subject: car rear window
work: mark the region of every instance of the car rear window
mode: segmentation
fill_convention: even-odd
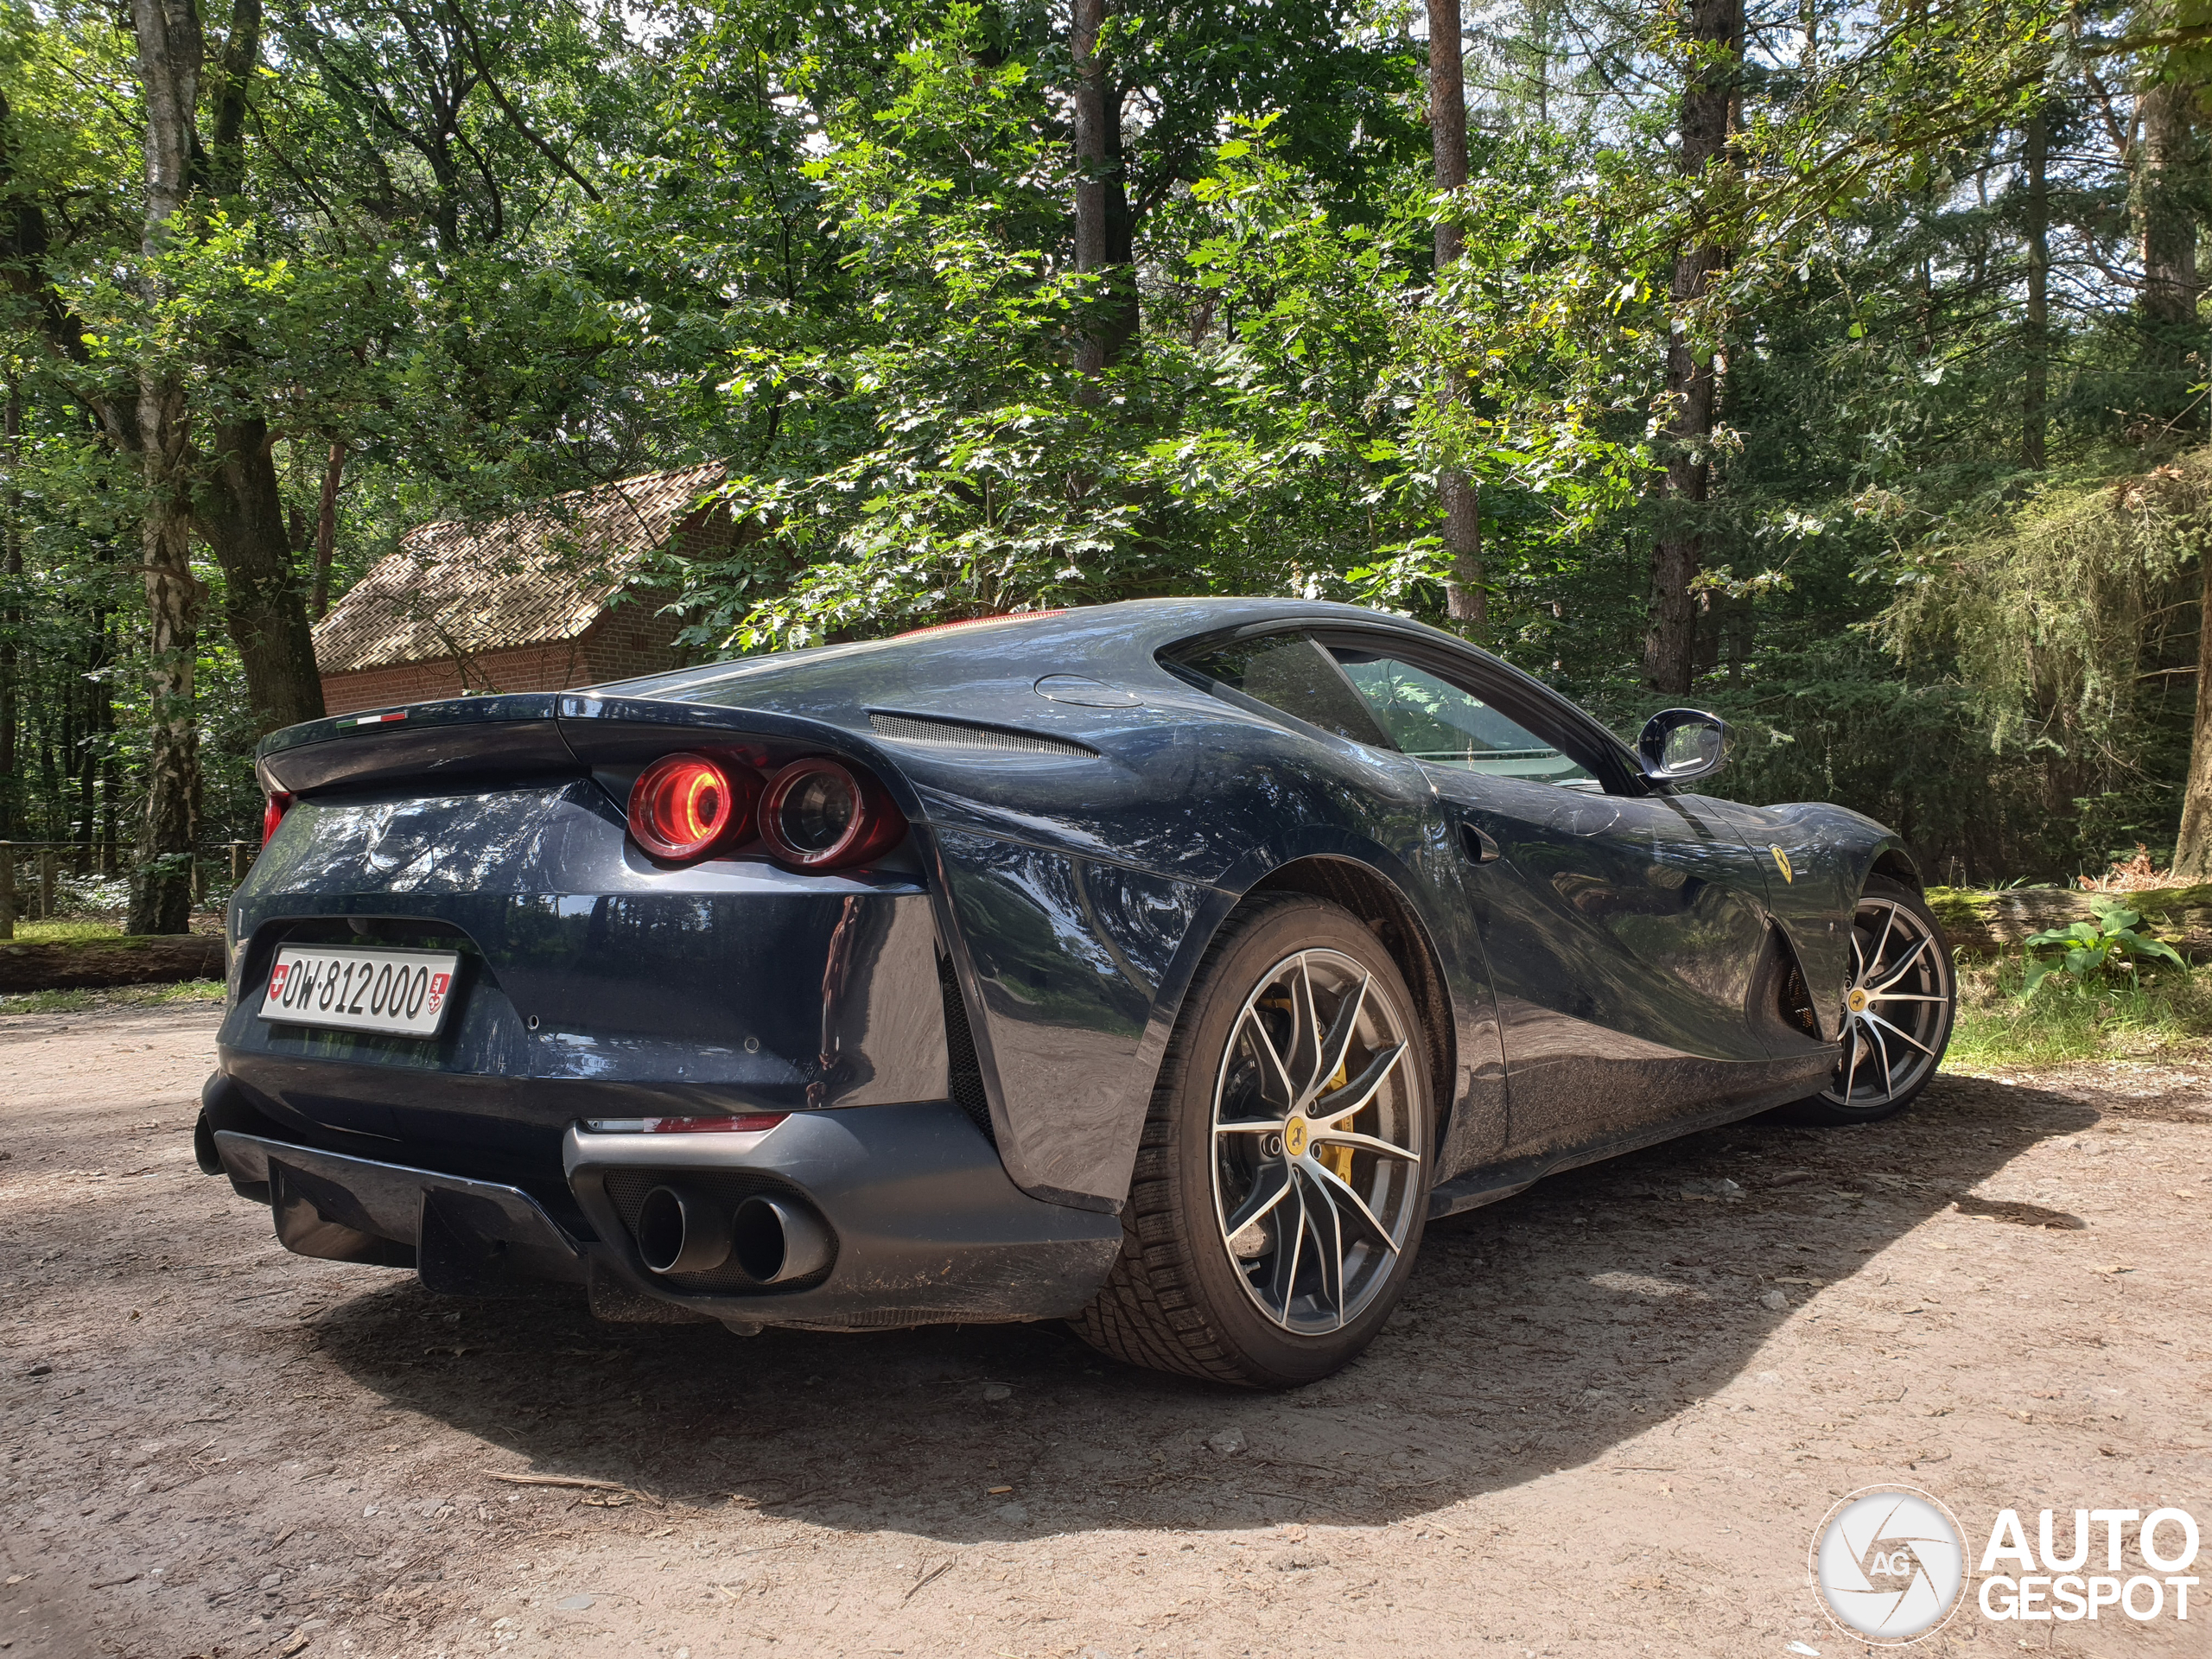
[[[1384,748],[1394,747],[1359,696],[1351,689],[1328,652],[1303,633],[1287,633],[1244,640],[1185,658],[1188,665],[1224,685],[1318,728],[1354,741]]]

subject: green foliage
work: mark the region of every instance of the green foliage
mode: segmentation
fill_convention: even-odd
[[[1446,623],[1439,474],[1477,481],[1491,646],[1633,729],[1655,705],[1639,671],[1651,549],[1662,532],[1699,537],[1697,701],[1738,723],[1730,795],[1840,800],[1898,826],[1931,872],[1991,880],[2100,867],[2112,849],[2170,840],[2186,751],[2205,511],[2204,406],[2175,392],[2207,343],[2149,329],[2139,306],[2142,147],[2113,148],[2138,86],[2205,79],[2195,48],[2138,54],[2094,43],[2116,22],[2031,0],[1886,14],[1815,4],[1786,51],[1757,27],[1741,66],[1687,41],[1681,10],[1551,3],[1480,14],[1471,184],[1449,200],[1433,190],[1421,52],[1402,9],[1344,0],[1117,4],[1109,30],[1125,220],[1142,327],[1103,376],[1078,374],[1073,346],[1103,286],[1075,265],[1066,11],[1029,0],[853,9],[794,0],[534,8],[492,0],[418,12],[328,0],[272,12],[235,148],[215,156],[190,223],[146,254],[135,48],[116,13],[73,3],[8,10],[0,38],[0,207],[42,213],[44,253],[10,255],[0,308],[0,370],[20,421],[4,448],[6,542],[22,572],[0,577],[16,744],[0,825],[110,849],[130,840],[146,722],[134,464],[86,411],[152,363],[188,382],[198,431],[264,432],[302,579],[328,455],[338,447],[336,588],[425,519],[499,512],[556,491],[711,457],[727,462],[734,546],[662,572],[702,656],[870,637],[959,617],[1164,593],[1288,592],[1364,602]],[[254,833],[241,667],[219,624],[229,594],[212,561],[200,677],[210,766],[203,840]],[[1710,500],[1664,502],[1667,346],[1675,334],[1722,372]],[[1736,75],[1738,142],[1697,177],[1675,166],[1680,92],[1692,74]],[[2048,119],[2051,315],[2027,326],[2025,122]],[[2023,459],[2024,377],[2047,358],[2048,467]],[[1676,294],[1675,255],[1695,237],[1729,251],[1697,294]],[[218,62],[232,13],[204,8]],[[1465,251],[1438,272],[1440,222]]]
[[[2212,970],[2163,973],[2155,982],[2078,980],[2062,974],[2048,977],[2031,1001],[2022,992],[2024,962],[2012,957],[1989,966],[1964,969],[1961,974],[1961,1001],[1945,1061],[1946,1070],[1971,1071],[2040,1067],[2090,1061],[2200,1057],[2212,1034]]]
[[[2143,963],[2161,960],[2186,969],[2184,960],[2169,944],[2136,931],[2143,918],[2137,911],[2108,900],[2092,900],[2095,920],[2074,922],[2064,928],[2042,931],[2023,942],[2026,960],[2021,987],[2022,998],[2031,996],[2053,972],[2061,970],[2075,982],[2124,977],[2131,983],[2137,980]],[[2036,953],[2050,948],[2060,951],[2056,957],[2040,957]]]
[[[162,984],[118,987],[103,989],[48,990],[0,995],[0,1014],[74,1013],[111,1008],[145,1007],[222,1003],[227,988],[221,980],[203,979]]]

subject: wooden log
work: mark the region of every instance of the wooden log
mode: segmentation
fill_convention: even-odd
[[[2035,933],[2095,918],[2097,904],[2122,906],[2138,912],[2145,919],[2139,930],[2162,938],[2193,963],[2212,960],[2212,884],[2131,893],[2104,893],[2052,887],[1993,890],[1930,888],[1926,894],[1954,948],[1970,955],[2018,954],[2024,941]]]
[[[221,979],[226,971],[224,940],[213,933],[172,936],[120,936],[109,939],[0,944],[0,994],[46,989],[93,988],[130,984],[171,982],[200,978]]]

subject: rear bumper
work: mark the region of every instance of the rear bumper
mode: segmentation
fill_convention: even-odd
[[[563,1146],[570,1211],[518,1186],[317,1148],[203,1121],[202,1153],[245,1195],[270,1204],[279,1239],[298,1254],[416,1269],[434,1293],[493,1295],[529,1280],[588,1284],[595,1308],[616,1318],[702,1316],[734,1324],[840,1329],[1024,1320],[1070,1316],[1084,1306],[1110,1269],[1122,1241],[1116,1218],[1039,1201],[1015,1188],[992,1147],[957,1106],[942,1102],[794,1113],[766,1132],[746,1135],[595,1135],[571,1128]],[[753,1192],[804,1203],[830,1228],[836,1249],[827,1268],[787,1286],[749,1283],[739,1270],[663,1275],[645,1268],[632,1231],[642,1192],[664,1181],[734,1205]]]

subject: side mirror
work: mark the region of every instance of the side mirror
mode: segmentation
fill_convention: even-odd
[[[1662,711],[1648,721],[1638,739],[1637,747],[1645,776],[1655,782],[1680,782],[1709,776],[1726,764],[1730,733],[1726,723],[1713,715],[1693,709],[1676,709]]]

